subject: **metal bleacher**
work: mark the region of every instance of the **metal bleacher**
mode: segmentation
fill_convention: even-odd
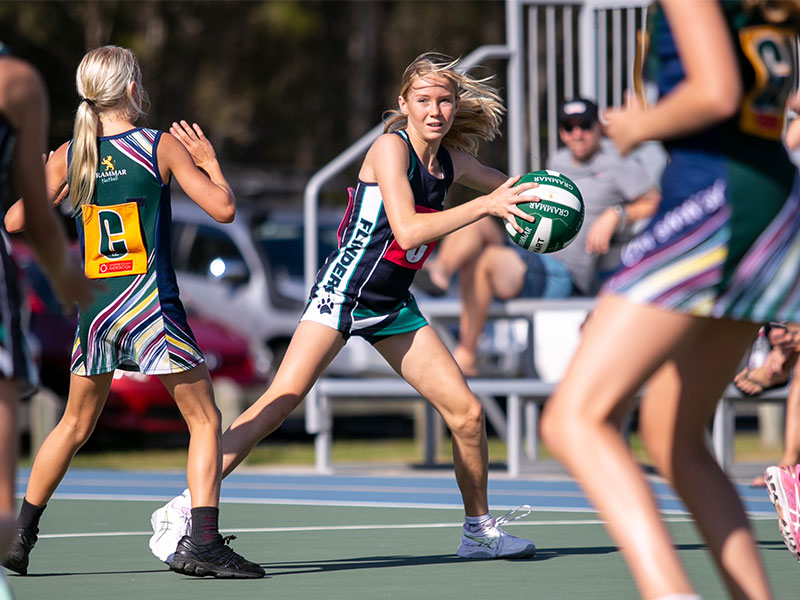
[[[506,0],[506,44],[482,46],[462,59],[465,71],[487,60],[505,60],[507,115],[504,137],[508,146],[508,174],[520,174],[543,167],[547,156],[557,149],[557,108],[564,99],[579,95],[595,98],[600,108],[623,105],[625,89],[631,89],[640,41],[638,34],[645,25],[649,0]],[[530,322],[529,374],[514,378],[474,379],[468,383],[484,403],[488,418],[499,421],[495,429],[505,430],[508,447],[508,475],[518,476],[523,459],[536,459],[538,409],[558,382],[541,376],[533,369],[536,316],[546,311],[589,310],[592,299],[562,301],[519,300],[495,304],[491,317],[524,317]],[[324,376],[306,399],[306,430],[316,436],[316,466],[319,471],[331,470],[330,448],[333,432],[332,403],[349,397],[422,399],[400,378],[333,379]],[[309,289],[318,270],[316,228],[318,200],[322,187],[360,159],[384,129],[379,123],[308,180],[304,195],[305,231],[305,277]],[[721,400],[714,422],[712,438],[717,458],[726,469],[733,462],[733,421],[736,403],[743,399],[732,387]],[[457,318],[460,313],[459,301],[436,300],[419,303],[429,321]],[[656,177],[664,157],[651,146],[644,149],[640,159]],[[427,408],[426,462],[434,461],[433,409]],[[763,397],[765,401],[781,400],[786,394],[779,390]],[[506,397],[505,413],[493,399],[497,397]],[[546,354],[551,350],[540,345],[535,351]]]

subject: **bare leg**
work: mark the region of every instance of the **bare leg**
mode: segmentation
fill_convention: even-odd
[[[721,571],[732,598],[770,598],[769,586],[744,509],[737,493],[705,443],[705,428],[757,326],[749,323],[710,319],[705,322],[704,334],[663,366],[647,385],[647,393],[640,410],[640,426],[643,438],[651,455],[662,474],[669,480],[693,514],[700,530]]]
[[[272,383],[256,402],[238,417],[222,437],[223,477],[231,473],[246,457],[258,442],[280,426],[293,409],[300,404],[323,371],[345,344],[343,337],[338,331],[314,322],[302,321],[296,330]]]
[[[785,445],[783,455],[780,462],[781,466],[800,464],[800,361],[795,363],[793,371],[793,379],[788,392],[786,409],[785,434]]]
[[[107,397],[113,377],[113,373],[105,373],[100,375],[85,377],[71,374],[69,394],[64,416],[47,437],[37,453],[31,472],[25,496],[28,502],[37,506],[45,506],[67,471],[73,457],[80,447],[86,442],[93,431]]]
[[[512,298],[519,294],[523,286],[527,266],[512,248],[503,246],[491,246],[486,249],[477,260],[473,269],[463,273],[460,282],[460,291],[462,302],[462,311],[460,321],[459,343],[454,352],[454,356],[465,375],[469,376],[477,374],[477,345],[487,319],[490,305],[493,298],[506,299]]]
[[[212,385],[206,365],[204,363],[190,370],[180,373],[160,376],[161,380],[174,399],[189,429],[190,437],[187,462],[187,480],[191,495],[193,507],[217,507],[219,503],[220,486],[221,482],[220,415],[214,400]]]
[[[649,486],[613,421],[613,417],[663,362],[680,350],[685,339],[692,342],[698,329],[698,319],[627,302],[617,297],[605,296],[599,299],[596,310],[586,324],[581,342],[561,383],[546,404],[541,424],[543,438],[546,444],[577,478],[605,521],[609,533],[620,548],[643,598],[650,599],[669,594],[692,592],[692,588],[675,551]]]
[[[457,365],[447,349],[429,325],[417,331],[390,337],[376,344],[376,348],[396,371],[414,387],[441,414],[452,434],[455,475],[462,497],[467,516],[481,516],[488,513],[488,449],[483,410],[479,401],[469,389]]]
[[[18,439],[16,427],[16,414],[18,398],[18,390],[16,381],[4,379],[0,381],[0,437],[2,441],[0,461],[0,558],[5,555],[16,531],[15,498],[16,470],[18,451]]]
[[[502,245],[504,241],[503,233],[491,218],[483,218],[446,236],[440,243],[438,253],[426,263],[425,267],[428,271],[433,282],[442,289],[447,289],[453,276],[469,263],[475,260],[484,249],[492,245]]]

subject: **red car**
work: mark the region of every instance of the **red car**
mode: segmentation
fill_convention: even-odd
[[[109,397],[97,425],[107,429],[139,431],[145,433],[159,433],[182,432],[187,430],[185,423],[175,403],[158,378],[135,372],[116,370]],[[245,393],[249,390],[263,391],[266,387],[266,380],[257,367],[246,341],[241,337],[218,324],[190,313],[188,322],[203,353],[213,381],[219,382],[222,377],[230,378]]]
[[[65,316],[31,250],[23,243],[14,241],[13,254],[19,268],[21,285],[30,313],[30,331],[34,337],[33,344],[36,361],[39,365],[42,385],[51,389],[65,399],[68,392],[70,357],[76,326],[76,315]],[[108,400],[98,423],[98,429],[120,430],[145,433],[184,432],[188,429],[173,400],[157,377],[118,370],[115,374]],[[228,383],[247,396],[266,387],[270,358],[258,348],[252,348],[246,339],[219,324],[189,312],[188,322],[205,357],[212,381],[219,384],[225,377]]]

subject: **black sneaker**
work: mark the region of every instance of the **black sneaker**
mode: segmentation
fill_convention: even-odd
[[[176,572],[198,577],[211,576],[218,578],[260,578],[265,576],[265,571],[261,566],[245,559],[234,551],[228,544],[236,536],[228,536],[224,538],[218,534],[215,540],[207,544],[200,545],[193,542],[189,536],[185,535],[180,540],[170,564],[170,569]]]
[[[17,530],[17,535],[13,541],[11,547],[7,555],[2,562],[3,566],[13,571],[22,575],[26,575],[29,561],[29,555],[38,540],[38,529],[33,531],[23,528]]]

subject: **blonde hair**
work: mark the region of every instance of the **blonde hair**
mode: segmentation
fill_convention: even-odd
[[[429,76],[434,76],[446,79],[452,87],[457,99],[456,113],[452,126],[442,141],[447,147],[465,151],[473,155],[477,154],[479,141],[492,141],[499,132],[499,128],[505,108],[498,92],[490,83],[493,78],[475,79],[456,70],[460,59],[453,59],[445,55],[429,52],[418,56],[405,70],[402,77],[400,95],[406,100],[414,82]],[[383,130],[387,133],[401,130],[407,126],[407,117],[399,109],[384,112],[385,125]]]
[[[116,46],[105,46],[88,51],[77,68],[76,87],[80,100],[75,119],[71,149],[71,157],[67,177],[73,209],[77,211],[84,203],[90,203],[94,195],[96,172],[99,158],[97,144],[99,113],[108,111],[117,114],[121,118],[134,123],[143,114],[142,105],[147,99],[141,84],[141,70],[134,51]]]

